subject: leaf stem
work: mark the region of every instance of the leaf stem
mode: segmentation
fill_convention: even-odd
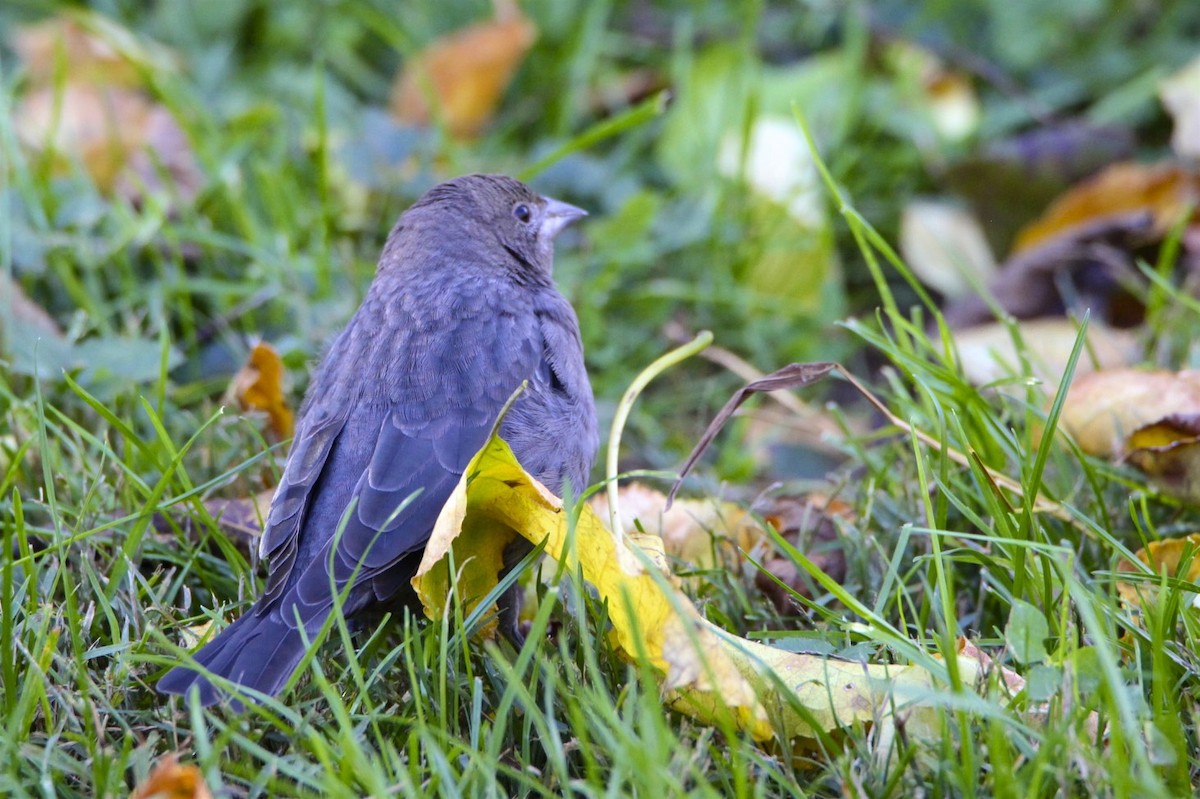
[[[608,442],[605,473],[608,495],[610,528],[615,535],[623,536],[623,530],[620,525],[618,490],[618,461],[621,436],[629,414],[635,401],[650,381],[672,366],[704,350],[713,340],[713,334],[706,330],[697,334],[693,340],[661,356],[644,369],[632,382],[617,406],[611,428]]]

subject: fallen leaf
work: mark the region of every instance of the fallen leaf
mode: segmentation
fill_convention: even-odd
[[[30,88],[20,97],[13,115],[15,131],[25,146],[41,154],[57,171],[66,172],[78,161],[103,192],[113,192],[136,203],[150,193],[168,188],[186,201],[197,195],[203,176],[184,132],[168,109],[151,99],[142,89],[149,75],[158,75],[173,68],[173,58],[164,49],[141,42],[129,32],[98,14],[77,14],[70,18],[58,17],[17,32],[13,42],[31,77]]]
[[[749,186],[764,197],[785,207],[791,217],[801,224],[811,227],[827,226],[820,175],[802,131],[793,119],[783,116],[760,115],[755,120],[746,137],[730,132],[723,137],[718,151],[717,162],[719,173],[728,178],[744,177]]]
[[[1136,140],[1131,130],[1114,126],[1099,126],[1079,120],[1068,120],[1039,126],[1006,138],[988,138],[979,151],[945,168],[946,183],[960,196],[966,199],[983,226],[993,253],[1010,253],[1014,236],[1043,209],[1072,185],[1111,163],[1128,158],[1136,151]]]
[[[1195,207],[1200,198],[1200,174],[1178,163],[1170,162],[1151,164],[1126,162],[1112,165],[1095,176],[1069,190],[1048,207],[1041,217],[1021,230],[1016,237],[1013,253],[1021,253],[1057,237],[1071,234],[1072,230],[1082,225],[1132,213],[1149,213],[1153,219],[1156,235],[1162,236],[1182,219],[1184,212],[1193,213],[1193,222],[1197,219]]]
[[[1068,392],[1060,419],[1060,427],[1072,436],[1085,453],[1115,459],[1127,453],[1129,437],[1140,429],[1173,415],[1200,413],[1200,372],[1192,371],[1172,372],[1160,370],[1113,369],[1084,374],[1074,381]]]
[[[975,293],[996,275],[997,264],[980,225],[971,213],[951,203],[925,200],[911,202],[904,209],[901,220],[900,245],[904,260],[923,282],[949,298]]]
[[[994,322],[954,331],[953,337],[964,376],[973,384],[984,385],[1010,378],[1034,378],[1046,384],[1048,393],[1054,392],[1064,373],[1079,334],[1078,324],[1073,320],[1063,317],[1020,321],[1018,330],[1028,362],[1028,369],[1019,356],[1012,331],[1006,323]],[[1112,369],[1130,364],[1136,357],[1140,349],[1136,336],[1128,331],[1113,329],[1093,321],[1087,327],[1085,351],[1078,360],[1075,375],[1081,375],[1099,369]]]
[[[606,75],[604,82],[590,88],[588,94],[588,106],[591,113],[598,117],[609,116],[636,105],[669,88],[669,81],[659,70],[649,67],[641,67],[619,72],[614,75]]]
[[[212,795],[199,768],[194,765],[181,765],[176,756],[172,754],[161,759],[144,782],[138,785],[131,795],[131,799],[212,799]]]
[[[458,592],[468,610],[495,586],[503,549],[517,532],[535,543],[545,543],[546,553],[565,565],[567,574],[580,573],[608,607],[613,643],[628,661],[648,663],[658,676],[666,705],[710,725],[732,725],[759,741],[775,736],[798,747],[811,747],[822,733],[850,725],[877,725],[883,734],[893,734],[901,721],[908,735],[932,734],[943,719],[936,705],[946,694],[945,679],[922,667],[874,665],[792,653],[739,638],[707,622],[669,577],[664,578],[665,559],[637,554],[625,537],[609,531],[589,506],[584,505],[572,526],[560,501],[520,467],[507,444],[494,435],[472,459],[439,517],[413,584],[428,616],[438,618],[448,611],[452,589]],[[967,686],[983,685],[983,671],[977,661],[960,656],[959,669]],[[452,577],[449,554],[453,553],[457,571]]]
[[[1105,218],[1073,228],[1068,235],[1058,236],[1008,259],[987,286],[988,301],[977,295],[964,296],[951,301],[942,312],[951,327],[965,327],[995,320],[997,306],[1016,319],[1029,319],[1046,316],[1061,316],[1069,310],[1079,315],[1088,311],[1094,319],[1118,327],[1130,327],[1143,321],[1144,309],[1140,301],[1125,289],[1125,284],[1140,285],[1144,280],[1134,266],[1134,251],[1152,239],[1154,221],[1148,211]]]
[[[185,649],[192,650],[197,648],[202,644],[207,642],[213,632],[213,622],[210,620],[198,624],[187,626],[177,628],[179,635],[179,646]]]
[[[1173,118],[1175,123],[1171,143],[1176,154],[1182,158],[1200,158],[1200,57],[1197,57],[1178,71],[1164,79],[1159,86],[1159,94],[1163,105]]]
[[[248,557],[257,552],[263,521],[267,516],[275,491],[273,487],[250,496],[237,498],[208,498],[202,503],[220,531],[228,537]],[[198,521],[195,514],[189,512],[176,517],[165,510],[155,514],[152,522],[160,542],[165,546],[173,546],[178,532],[197,540],[206,529],[205,524]]]
[[[981,672],[987,672],[994,669],[994,661],[986,652],[978,648],[975,643],[961,636],[958,640],[958,652],[960,657],[975,662]],[[1014,695],[1025,689],[1026,680],[1011,669],[1001,667],[998,671],[1009,693]]]
[[[294,415],[287,401],[283,387],[284,369],[282,361],[274,348],[266,342],[259,342],[253,348],[245,364],[239,369],[231,383],[226,395],[244,411],[258,411],[266,414],[271,432],[279,439],[291,438],[294,426]]]
[[[913,116],[927,118],[938,138],[945,142],[959,142],[976,132],[981,116],[980,104],[968,76],[962,72],[948,68],[942,59],[931,51],[909,41],[897,39],[888,43],[884,49],[883,58],[902,88],[907,90],[904,107]],[[937,142],[917,140],[918,145],[934,146]]]
[[[246,545],[250,551],[257,551],[258,538],[261,534],[263,521],[268,515],[270,506],[276,489],[270,488],[249,497],[228,499],[222,498],[212,498],[204,501],[204,505],[207,511],[216,521],[219,528],[234,540]]]
[[[1186,536],[1153,542],[1135,553],[1138,560],[1154,574],[1193,583],[1200,583],[1200,534],[1191,534]],[[1158,580],[1119,580],[1116,584],[1119,596],[1130,608],[1140,608],[1157,597]],[[1117,572],[1121,574],[1145,575],[1145,567],[1124,559],[1117,564]],[[1200,593],[1200,584],[1195,592]],[[1184,563],[1188,567],[1183,570]]]
[[[234,498],[211,498],[204,501],[204,506],[209,515],[216,521],[218,528],[234,541],[244,546],[248,552],[256,552],[263,522],[267,517],[275,492],[275,488],[269,488],[248,497]],[[184,525],[186,531],[191,525]],[[191,516],[186,519],[190,522]]]
[[[1168,493],[1194,503],[1200,503],[1200,412],[1172,413],[1155,422],[1135,430],[1127,439],[1125,460],[1151,478],[1155,484]]]
[[[136,87],[144,83],[145,75],[166,73],[176,68],[175,58],[164,48],[143,42],[128,31],[98,13],[74,10],[69,16],[55,16],[16,30],[11,40],[11,46],[24,64],[27,77],[34,85],[47,86],[54,84],[60,71],[70,80],[108,86]]]
[[[439,119],[454,136],[464,137],[474,135],[489,123],[505,91],[537,36],[537,29],[531,21],[514,12],[506,17],[466,27],[434,41],[423,51],[406,62],[395,83],[390,102],[391,113],[399,120],[416,125],[427,125],[433,119]]]
[[[741,564],[744,558],[742,554],[760,546],[764,539],[763,531],[751,515],[735,503],[710,500],[681,500],[666,508],[666,495],[637,481],[621,487],[619,494],[620,523],[624,530],[643,529],[648,535],[661,539],[665,554],[689,567],[698,569],[733,568]],[[609,518],[607,493],[601,492],[589,502],[592,509],[600,518]]]
[[[951,70],[940,70],[934,74],[927,75],[923,82],[928,102],[929,113],[935,128],[944,139],[954,142],[965,140],[977,130],[982,115],[979,101],[969,78],[965,73]]]
[[[151,106],[150,100],[136,90],[81,84],[66,83],[61,86],[50,86],[33,89],[21,97],[14,114],[14,125],[18,136],[24,144],[51,159],[59,171],[69,170],[72,159],[78,159],[101,189],[107,192],[115,186],[117,173],[125,167],[132,150],[142,138]]]
[[[756,509],[766,522],[772,525],[784,539],[801,552],[822,572],[838,583],[844,582],[847,567],[844,542],[834,519],[841,518],[848,521],[853,519],[853,508],[840,500],[814,494],[800,497],[783,496],[770,498]],[[783,556],[769,555],[762,560],[762,570],[755,575],[755,585],[782,612],[793,612],[796,605],[795,595],[811,599],[821,591],[808,572],[798,567],[794,560]]]

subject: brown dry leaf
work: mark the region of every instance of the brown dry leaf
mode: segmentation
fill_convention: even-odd
[[[854,517],[853,509],[843,501],[815,494],[802,497],[771,497],[758,509],[764,520],[770,524],[791,544],[806,555],[818,568],[836,582],[842,583],[846,575],[846,560],[843,541],[834,518],[852,521]],[[762,561],[763,570],[755,575],[755,585],[782,613],[795,610],[795,600],[792,591],[810,599],[820,590],[808,573],[799,569],[792,559],[782,556],[767,556]],[[783,583],[790,591],[778,583]]]
[[[1026,679],[1015,671],[1007,667],[997,665],[991,657],[966,638],[958,638],[959,668],[964,680],[971,680],[977,684],[992,674],[996,675],[1008,697],[1013,697],[1025,690],[1027,683]],[[1027,722],[1048,721],[1052,716],[1054,708],[1051,702],[1030,702],[1025,705],[1023,717]],[[1089,713],[1083,725],[1089,740],[1100,740],[1103,729],[1100,715],[1094,711]]]
[[[987,673],[996,668],[993,659],[973,642],[961,636],[958,640],[958,653],[961,660],[966,659],[975,663],[981,673]],[[1024,690],[1027,681],[1013,670],[1006,667],[1000,667],[1000,677],[1010,695],[1014,695]]]
[[[1016,239],[1012,252],[1019,253],[1070,233],[1076,227],[1107,218],[1148,211],[1153,217],[1156,234],[1161,236],[1177,223],[1189,208],[1193,209],[1193,225],[1198,220],[1194,207],[1200,199],[1200,174],[1178,163],[1145,164],[1126,162],[1113,165],[1063,194],[1036,220],[1021,230]]]
[[[249,497],[230,499],[213,498],[205,501],[204,506],[223,532],[231,538],[248,546],[250,550],[256,550],[263,523],[267,516],[275,492],[275,488],[270,488]]]
[[[1007,378],[1030,377],[1041,380],[1052,394],[1062,377],[1079,334],[1078,323],[1064,317],[1022,321],[1019,326],[1030,368],[1026,374],[1007,324],[994,322],[955,331],[953,335],[964,376],[975,385],[984,385]],[[1091,322],[1087,329],[1085,351],[1077,362],[1076,376],[1098,369],[1112,369],[1127,365],[1135,359],[1139,351],[1138,340],[1132,332],[1107,327],[1097,322]]]
[[[750,514],[734,503],[709,500],[679,500],[666,510],[666,494],[635,481],[622,487],[619,491],[621,524],[624,530],[636,530],[635,520],[649,536],[660,538],[665,554],[696,569],[733,568],[742,562],[742,554],[758,547],[764,538],[762,529]],[[609,516],[607,493],[599,493],[590,502],[593,511],[603,519]]]
[[[1141,211],[1103,218],[1082,224],[1009,258],[986,287],[991,303],[976,295],[961,296],[947,304],[942,314],[952,327],[959,328],[994,321],[996,305],[1008,314],[1022,320],[1048,316],[1062,316],[1065,310],[1090,311],[1093,318],[1123,329],[1138,324],[1144,316],[1144,308],[1139,300],[1123,287],[1143,281],[1134,264],[1133,251],[1153,240],[1155,223],[1151,213]]]
[[[1177,155],[1184,158],[1200,158],[1200,57],[1197,57],[1177,72],[1163,80],[1159,87],[1159,95],[1164,106],[1174,119],[1175,125],[1171,141],[1172,147]]]
[[[1200,412],[1169,414],[1156,422],[1142,427],[1132,433],[1126,443],[1127,452],[1125,460],[1153,479],[1154,483],[1168,493],[1191,502],[1200,502]]]
[[[1082,120],[1068,118],[1041,124],[1010,137],[988,137],[971,156],[946,165],[944,172],[946,182],[956,195],[965,198],[984,228],[994,253],[1009,253],[1017,231],[1036,217],[1037,213],[1074,184],[1112,163],[1127,159],[1135,152],[1135,138],[1131,130],[1113,126],[1098,127]]]
[[[669,79],[657,70],[649,67],[642,67],[620,72],[606,77],[602,83],[590,89],[588,95],[588,106],[591,113],[596,116],[608,116],[638,104],[670,87]]]
[[[1090,373],[1076,379],[1069,390],[1060,419],[1060,426],[1071,435],[1085,452],[1101,457],[1116,458],[1128,452],[1128,438],[1138,430],[1173,415],[1200,413],[1200,372],[1192,371],[1173,372],[1115,369]]]
[[[250,496],[239,498],[209,498],[204,501],[204,507],[215,521],[218,528],[246,553],[256,552],[263,521],[267,516],[275,491],[273,487]],[[198,537],[197,524],[191,513],[173,520],[164,513],[155,514],[153,522],[156,531],[164,541],[174,541],[176,527],[186,535]]]
[[[152,101],[141,89],[146,76],[173,69],[173,58],[164,50],[138,41],[132,34],[97,14],[81,14],[66,18],[61,16],[19,31],[12,41],[31,77],[31,86],[19,100],[12,118],[20,140],[64,172],[78,160],[101,189],[138,202],[146,193],[163,188],[163,172],[177,195],[188,200],[198,192],[202,174],[185,134],[166,107]]]
[[[67,83],[60,87],[35,88],[21,97],[14,115],[16,133],[25,145],[51,159],[58,170],[67,171],[73,160],[78,159],[101,190],[115,192],[134,201],[164,185],[160,170],[165,172],[174,191],[186,200],[196,195],[201,181],[201,173],[185,134],[168,110],[134,89],[98,86],[86,83]]]
[[[426,49],[406,63],[395,83],[390,103],[391,112],[397,119],[411,124],[426,125],[433,119],[440,119],[454,136],[464,137],[476,134],[490,121],[505,91],[537,36],[536,25],[515,11],[502,18],[466,27],[434,41]]]
[[[118,195],[136,201],[146,194],[170,190],[184,200],[191,200],[197,195],[203,182],[203,176],[186,134],[168,109],[158,104],[151,104],[143,121],[140,140],[131,143],[125,169],[118,173],[114,189]]]
[[[143,44],[127,31],[98,14],[77,11],[70,16],[51,17],[35,24],[17,29],[11,40],[12,47],[20,58],[32,83],[41,86],[53,85],[61,68],[69,81],[109,86],[137,87],[143,83],[145,73],[159,72],[174,69],[174,58],[162,48]]]
[[[32,90],[21,98],[14,115],[16,133],[25,144],[53,159],[60,169],[67,170],[72,159],[78,158],[101,189],[107,192],[115,186],[117,174],[125,167],[132,151],[143,139],[152,103],[137,90],[69,83],[59,87],[45,87]]]
[[[131,799],[212,799],[212,794],[207,785],[199,768],[194,765],[181,765],[175,755],[171,754],[162,758],[144,782],[137,786],[131,795]]]
[[[1194,583],[1200,583],[1200,534],[1192,534],[1184,537],[1151,542],[1147,547],[1136,552],[1136,557],[1154,573]],[[1157,591],[1157,585],[1146,581],[1132,582],[1122,580],[1117,582],[1118,594],[1129,607],[1140,608],[1147,601],[1153,601]],[[1118,573],[1133,574],[1144,574],[1144,569],[1133,562],[1122,559],[1117,566]],[[1187,572],[1179,572],[1186,560]]]
[[[294,426],[294,415],[287,401],[283,386],[284,370],[283,364],[276,350],[266,342],[260,342],[255,345],[246,362],[236,374],[228,389],[227,396],[245,411],[260,411],[267,414],[270,430],[279,440],[291,437]]]

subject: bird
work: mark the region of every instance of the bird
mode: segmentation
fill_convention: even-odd
[[[499,432],[526,470],[557,494],[585,489],[598,444],[594,399],[584,362],[581,334],[574,308],[557,289],[552,274],[554,237],[587,213],[571,204],[540,195],[511,176],[472,174],[435,185],[402,214],[388,235],[372,282],[358,310],[328,348],[315,372],[299,413],[294,439],[264,523],[258,554],[269,564],[264,591],[254,604],[186,662],[177,665],[158,681],[158,691],[189,695],[195,686],[201,705],[236,699],[214,685],[206,671],[264,695],[278,695],[291,677],[311,641],[334,610],[336,590],[348,622],[368,619],[416,603],[411,582],[437,517],[470,460],[485,443],[503,407],[518,388],[527,384],[500,423]],[[500,602],[500,630],[517,642],[515,596]],[[505,553],[505,568],[517,563],[529,548]]]

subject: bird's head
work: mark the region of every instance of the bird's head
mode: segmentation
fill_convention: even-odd
[[[441,227],[447,239],[453,233],[476,247],[493,242],[497,245],[496,256],[511,259],[509,266],[518,272],[529,271],[531,279],[549,278],[552,266],[554,238],[564,229],[586,215],[585,211],[567,203],[537,194],[524,183],[503,175],[472,174],[447,181],[431,189],[406,212],[393,235],[404,230],[406,221],[417,223],[424,233],[431,227]],[[416,232],[416,224],[409,226]]]

